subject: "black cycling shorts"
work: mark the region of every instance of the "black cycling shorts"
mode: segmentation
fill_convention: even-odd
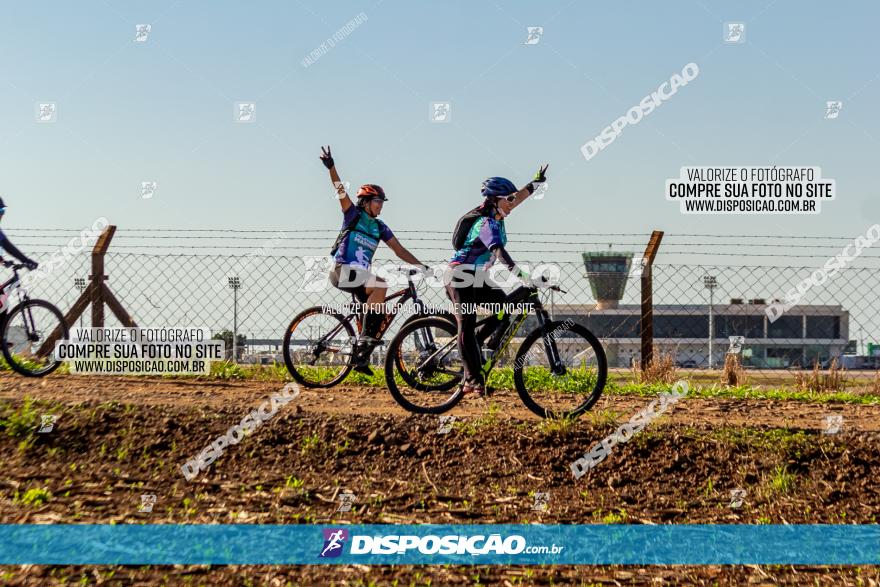
[[[367,285],[371,287],[383,282],[368,270],[360,267],[342,264],[336,264],[329,274],[329,279],[333,286],[342,291],[353,294],[358,302],[365,304],[369,298],[366,290]]]

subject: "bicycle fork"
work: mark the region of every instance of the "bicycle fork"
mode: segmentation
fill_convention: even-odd
[[[557,376],[561,376],[565,374],[566,370],[558,351],[558,348],[555,341],[556,336],[553,331],[548,328],[550,320],[545,310],[541,309],[537,313],[537,317],[540,325],[542,342],[550,364],[550,368],[552,373]]]
[[[39,338],[33,317],[31,308],[29,306],[25,306],[22,313],[24,317],[26,334],[29,340],[34,343],[39,341]]]

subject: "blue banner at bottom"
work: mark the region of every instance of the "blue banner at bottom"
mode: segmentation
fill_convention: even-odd
[[[0,564],[166,565],[171,564],[253,565],[272,564],[550,564],[715,565],[770,564],[826,565],[880,564],[880,528],[874,525],[350,525],[328,526],[294,525],[0,525]]]

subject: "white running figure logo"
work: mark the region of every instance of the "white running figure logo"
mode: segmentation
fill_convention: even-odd
[[[369,268],[369,259],[367,255],[366,251],[363,246],[358,246],[355,252],[356,264],[360,267],[367,269]]]
[[[329,542],[326,548],[322,552],[320,557],[325,557],[328,552],[336,550],[342,548],[341,543],[343,534],[343,530],[338,530],[329,535]]]
[[[743,23],[728,23],[727,26],[728,27],[726,39],[725,40],[729,42],[738,42],[744,34],[744,27]]]

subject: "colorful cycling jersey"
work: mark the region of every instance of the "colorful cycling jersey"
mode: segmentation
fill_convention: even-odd
[[[353,205],[345,211],[342,228],[343,230],[354,220],[355,216],[360,215],[357,223],[342,242],[339,247],[334,258],[335,262],[360,267],[364,269],[369,269],[374,254],[379,244],[380,239],[386,243],[394,237],[393,233],[382,221],[372,217],[357,206]]]
[[[484,268],[492,264],[492,249],[498,246],[506,246],[507,238],[503,220],[499,221],[490,217],[480,217],[475,221],[467,235],[464,246],[456,252],[450,261],[450,265],[472,265]]]

